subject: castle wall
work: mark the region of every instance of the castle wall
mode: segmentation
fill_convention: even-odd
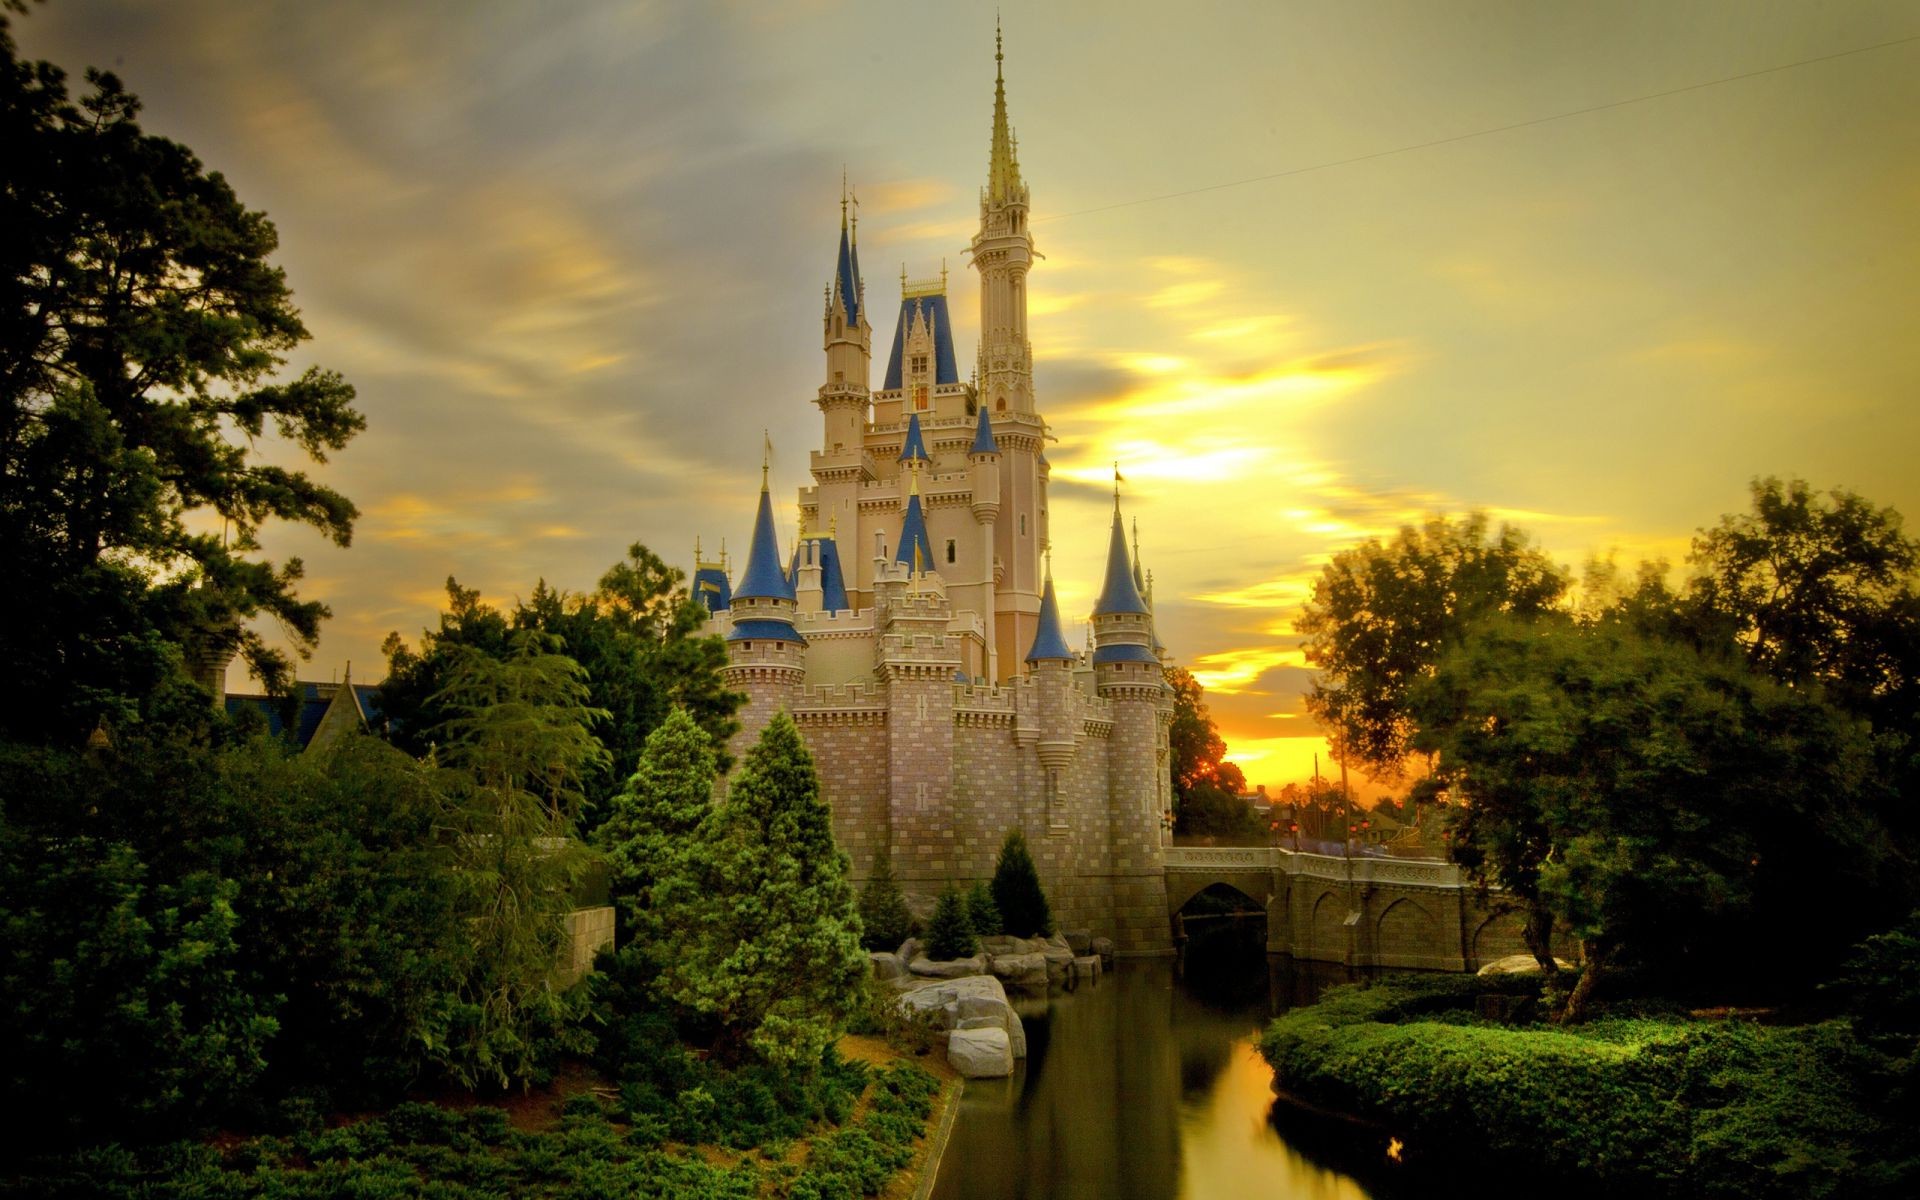
[[[851,857],[853,878],[860,883],[871,875],[876,854],[891,854],[889,833],[888,744],[885,712],[844,708],[816,708],[803,705],[795,716],[804,739],[815,758],[826,801],[830,807],[835,841]]]

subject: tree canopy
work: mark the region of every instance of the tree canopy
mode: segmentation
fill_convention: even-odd
[[[1308,661],[1321,670],[1307,701],[1309,710],[1330,731],[1346,760],[1378,778],[1399,778],[1416,730],[1409,709],[1409,692],[1478,619],[1495,614],[1531,615],[1553,610],[1567,591],[1568,579],[1523,533],[1506,525],[1491,533],[1485,515],[1477,513],[1455,520],[1435,516],[1419,527],[1406,526],[1389,542],[1372,539],[1339,554],[1325,567],[1297,623]]]
[[[1185,668],[1167,667],[1165,674],[1174,696],[1174,715],[1168,731],[1174,801],[1174,830],[1177,834],[1253,838],[1263,835],[1251,810],[1240,798],[1247,785],[1240,767],[1224,758],[1227,748],[1206,706],[1203,687]]]
[[[281,270],[270,263],[278,235],[264,214],[245,208],[224,178],[179,144],[141,130],[138,102],[110,72],[89,71],[87,94],[74,99],[58,66],[18,59],[10,34],[0,22],[0,142],[8,146],[0,199],[0,419],[0,551],[12,575],[0,621],[0,656],[10,664],[15,695],[33,696],[32,706],[8,704],[0,718],[18,736],[79,742],[100,718],[125,722],[185,657],[238,653],[271,688],[287,684],[289,661],[242,622],[260,613],[273,616],[303,656],[314,645],[326,607],[297,595],[303,564],[259,559],[258,531],[273,519],[309,525],[344,547],[357,512],[348,499],[282,459],[324,461],[363,427],[349,384],[316,366],[291,379],[278,378],[290,352],[308,337]]]

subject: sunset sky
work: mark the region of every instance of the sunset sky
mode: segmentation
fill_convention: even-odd
[[[1742,506],[1752,476],[1788,473],[1920,513],[1920,6],[1889,3],[1125,3],[1004,4],[1007,91],[1042,254],[1030,282],[1038,406],[1052,424],[1054,566],[1065,613],[1085,614],[1097,584],[1115,458],[1156,580],[1161,638],[1199,677],[1249,779],[1277,786],[1306,773],[1319,740],[1300,704],[1309,679],[1291,623],[1329,555],[1427,514],[1481,508],[1526,528],[1569,566],[1595,554],[1682,560],[1692,531]],[[831,269],[843,166],[860,194],[867,295],[890,323],[902,262],[915,278],[952,268],[957,346],[971,360],[977,291],[963,258],[987,164],[994,8],[969,4],[53,2],[13,21],[25,55],[114,69],[145,102],[145,127],[186,143],[279,226],[282,263],[314,337],[300,357],[340,370],[356,385],[369,429],[321,472],[363,511],[351,550],[299,531],[269,531],[268,552],[306,558],[309,593],[335,612],[304,678],[378,678],[382,637],[432,624],[448,574],[504,603],[546,580],[584,590],[637,539],[687,568],[695,537],[745,546],[766,427],[790,544],[793,493],[819,440],[820,295]]]

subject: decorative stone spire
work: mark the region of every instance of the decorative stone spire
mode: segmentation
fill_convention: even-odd
[[[1004,58],[1001,29],[996,17],[996,78],[988,191],[988,203],[997,205],[1020,198],[1023,191],[1014,141],[1008,121],[1002,64]]]

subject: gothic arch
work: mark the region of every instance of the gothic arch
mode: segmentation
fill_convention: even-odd
[[[1381,914],[1375,926],[1376,946],[1379,951],[1390,953],[1423,954],[1439,952],[1439,923],[1425,907],[1408,898],[1404,897],[1393,902]]]
[[[1318,953],[1335,950],[1344,954],[1346,943],[1345,921],[1347,906],[1345,897],[1332,889],[1322,893],[1315,901],[1310,911],[1308,926],[1308,949]]]

